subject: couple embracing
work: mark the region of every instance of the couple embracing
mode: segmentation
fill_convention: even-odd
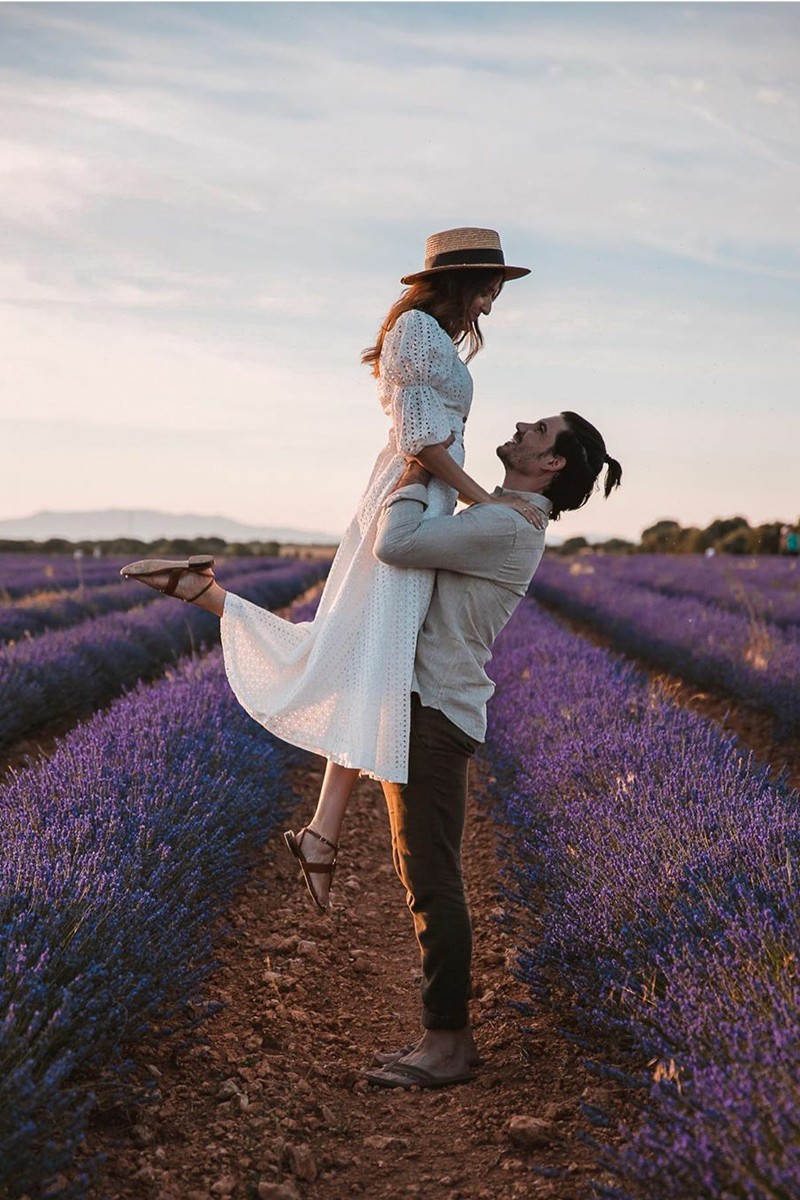
[[[421,956],[423,1033],[416,1045],[377,1055],[369,1081],[381,1087],[438,1087],[470,1080],[476,1057],[468,1014],[472,935],[460,864],[469,761],[486,734],[486,704],[494,688],[485,671],[494,640],[525,593],[543,553],[546,523],[587,502],[605,466],[605,496],[620,483],[621,471],[596,428],[574,411],[519,423],[497,450],[505,475],[491,493],[464,472],[464,428],[473,399],[468,363],[484,343],[478,320],[488,317],[506,282],[529,274],[529,269],[506,265],[499,237],[493,229],[450,229],[427,238],[424,269],[400,280],[406,287],[362,357],[376,376],[380,401],[389,421],[389,436],[334,559],[314,621],[293,624],[221,588],[213,576],[213,559],[199,555],[182,562],[147,560],[124,567],[121,573],[219,615],[227,679],[242,706],[272,733],[328,759],[319,801],[309,825],[284,835],[317,908],[327,910],[342,823],[359,772],[381,780],[389,813],[395,869],[405,888]],[[453,516],[457,499],[469,506]]]

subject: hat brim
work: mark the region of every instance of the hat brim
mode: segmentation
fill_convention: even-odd
[[[496,263],[470,263],[468,264],[453,264],[424,270],[401,278],[401,283],[407,285],[417,281],[446,271],[469,270],[493,270],[498,274],[502,274],[505,281],[521,278],[531,273],[529,268],[510,266],[501,266]]]

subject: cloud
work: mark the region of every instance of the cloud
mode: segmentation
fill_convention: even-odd
[[[108,201],[127,195],[191,217],[210,206],[221,216],[258,227],[267,217],[290,230],[306,228],[312,248],[314,216],[322,209],[337,223],[426,222],[433,196],[447,213],[466,206],[497,212],[538,236],[559,236],[583,243],[629,235],[633,210],[637,235],[705,262],[709,243],[717,248],[756,239],[798,253],[793,189],[780,186],[795,168],[796,123],[786,106],[754,103],[751,75],[762,56],[780,68],[770,86],[792,84],[783,32],[765,20],[761,40],[743,47],[735,36],[745,25],[731,12],[730,29],[676,18],[660,28],[593,24],[590,37],[570,15],[511,22],[474,22],[468,29],[432,28],[401,7],[376,17],[374,5],[360,13],[344,6],[324,7],[289,36],[272,34],[270,9],[261,10],[246,33],[213,5],[207,17],[192,9],[144,32],[91,17],[45,20],[37,9],[37,28],[66,40],[67,52],[90,63],[93,80],[68,76],[31,81],[29,72],[9,72],[2,96],[5,108],[23,115],[22,126],[64,140],[89,138],[105,174]],[[369,56],[354,54],[368,43]]]
[[[0,216],[9,223],[26,228],[51,229],[70,224],[86,205],[86,198],[92,191],[91,170],[85,159],[76,154],[63,153],[54,148],[3,138],[0,142]]]
[[[125,440],[184,428],[208,447],[235,435],[263,461],[220,471],[224,485],[239,496],[239,515],[262,519],[261,503],[282,504],[294,470],[324,462],[321,493],[308,499],[307,525],[319,524],[320,505],[341,529],[386,428],[358,355],[399,290],[398,276],[420,264],[425,233],[468,221],[500,228],[508,254],[535,267],[531,280],[507,290],[475,374],[480,383],[470,433],[477,477],[492,479],[494,424],[518,418],[519,395],[546,396],[562,408],[590,402],[618,434],[630,462],[647,461],[649,476],[631,484],[614,511],[646,524],[653,515],[652,482],[692,503],[700,493],[700,451],[680,459],[680,439],[661,414],[696,414],[705,438],[732,413],[771,403],[789,422],[799,327],[795,283],[800,270],[796,65],[800,34],[791,6],[577,5],[13,5],[0,8],[0,94],[5,138],[0,150],[0,336],[13,350],[1,367],[5,401],[34,421],[116,429],[96,442],[115,464],[102,485],[125,468]],[[735,420],[730,458],[744,469],[748,436]],[[788,492],[788,450],[768,486]],[[673,478],[648,457],[654,447],[673,454]]]

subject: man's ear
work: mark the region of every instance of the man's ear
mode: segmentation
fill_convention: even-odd
[[[554,454],[549,457],[546,464],[546,469],[554,473],[560,472],[566,464],[566,458],[563,456]]]

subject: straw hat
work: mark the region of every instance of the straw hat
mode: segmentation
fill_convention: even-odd
[[[531,272],[529,268],[506,266],[499,235],[495,230],[470,227],[462,227],[436,233],[427,238],[425,250],[425,266],[424,270],[402,277],[401,283],[408,284],[446,270],[497,268],[506,280],[520,278]]]

